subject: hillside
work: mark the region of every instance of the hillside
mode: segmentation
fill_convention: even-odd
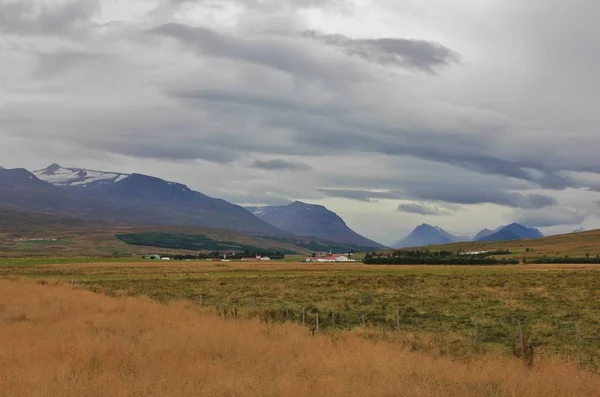
[[[280,206],[252,207],[247,207],[248,210],[261,219],[282,230],[298,236],[315,237],[335,242],[352,244],[358,246],[376,248],[381,248],[384,246],[360,235],[351,229],[340,216],[323,206],[304,203],[299,201],[296,201],[288,205]]]
[[[316,251],[332,251],[336,253],[343,253],[352,250],[359,252],[362,248],[351,244],[342,244],[315,238],[291,237],[273,237],[252,235],[224,229],[177,226],[141,226],[121,225],[107,222],[83,220],[79,218],[46,214],[40,214],[0,209],[0,257],[37,256],[109,256],[114,253],[123,254],[146,254],[158,251],[165,253],[195,253],[199,250],[240,250],[275,251],[308,255]],[[116,236],[133,236],[137,242],[133,244],[126,244],[123,240],[132,241]],[[190,248],[194,251],[185,250],[182,242],[191,242]],[[140,240],[148,243],[140,245]]]
[[[445,250],[452,251],[489,251],[504,250],[508,249],[512,254],[505,257],[527,258],[540,258],[545,256],[552,257],[582,257],[588,254],[592,256],[600,255],[600,230],[589,231],[551,236],[536,239],[511,241],[489,242],[464,242],[441,245],[435,245],[427,248],[433,251]]]

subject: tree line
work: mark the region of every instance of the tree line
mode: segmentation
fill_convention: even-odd
[[[470,255],[463,251],[451,252],[453,251],[432,251],[425,249],[423,250],[400,250],[385,254],[373,252],[367,253],[363,262],[366,264],[393,264],[402,265],[406,264],[423,265],[500,265],[517,264],[520,262],[516,259],[499,259],[492,257],[496,255],[505,255],[510,254],[510,250],[499,250]]]

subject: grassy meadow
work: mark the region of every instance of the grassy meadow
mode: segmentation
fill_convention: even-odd
[[[309,264],[289,262],[255,263],[215,262],[138,262],[127,260],[88,262],[33,263],[27,260],[22,263],[0,261],[0,277],[17,278],[23,277],[55,283],[74,283],[76,287],[116,297],[148,297],[159,302],[187,301],[223,317],[257,318],[270,323],[294,322],[309,330],[315,327],[319,316],[319,332],[326,333],[366,329],[378,330],[392,340],[400,338],[414,350],[429,351],[436,350],[457,359],[490,354],[510,355],[517,338],[519,322],[525,335],[533,341],[536,356],[557,356],[577,361],[588,369],[597,370],[600,366],[600,265],[535,265],[468,267],[450,266],[370,266],[359,264]],[[577,323],[582,335],[579,345],[576,335]]]
[[[554,357],[536,357],[535,365],[529,369],[520,361],[499,352],[459,359],[448,356],[433,338],[401,333],[388,333],[370,328],[312,334],[300,325],[291,323],[279,324],[252,319],[219,317],[210,309],[179,302],[164,304],[145,298],[109,297],[89,292],[61,281],[62,274],[57,266],[54,278],[43,284],[27,281],[0,280],[0,393],[0,397],[141,396],[176,396],[195,395],[218,396],[398,396],[565,397],[597,396],[600,389],[600,377],[565,360]],[[94,275],[85,275],[86,265],[70,267],[85,284],[95,277],[99,280],[106,279],[106,272],[111,269],[125,278],[154,280],[153,289],[171,289],[170,282],[158,282],[144,266],[128,268],[130,275],[123,275],[114,264],[93,266]],[[245,274],[256,270],[240,269],[241,276],[216,274],[211,276],[225,281],[246,280],[248,285],[257,280],[246,278]],[[357,269],[338,269],[322,277],[356,277]],[[287,277],[301,280],[310,275],[293,270]],[[375,277],[373,287],[383,276],[374,272],[363,277]],[[420,275],[418,270],[405,275]]]

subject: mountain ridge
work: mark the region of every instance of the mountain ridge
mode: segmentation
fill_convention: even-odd
[[[250,214],[240,206],[193,191],[183,185],[165,181],[159,178],[134,174],[117,181],[113,180],[81,186],[70,186],[61,179],[54,184],[40,179],[34,174],[24,169],[0,170],[0,207],[27,212],[44,213],[78,217],[84,219],[107,220],[122,224],[199,226],[221,228],[274,236],[286,236],[286,233]],[[49,166],[49,173],[56,171],[57,167]],[[181,200],[184,196],[190,199]]]
[[[98,171],[89,169],[72,167],[63,167],[56,163],[54,163],[44,169],[34,170],[32,173],[42,180],[56,186],[85,187],[92,186],[98,184],[115,183],[131,175],[128,174],[112,172]]]
[[[377,248],[384,248],[384,246],[357,233],[349,227],[343,219],[338,215],[324,206],[320,205],[306,203],[296,200],[290,204],[277,206],[264,206],[244,207],[251,213],[280,229],[294,234],[294,235],[307,237],[311,236],[337,242],[353,244],[361,246]]]

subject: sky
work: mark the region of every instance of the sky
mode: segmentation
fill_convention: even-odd
[[[429,223],[455,233],[468,234],[516,221],[551,234],[569,232],[577,228],[600,228],[600,157],[598,153],[600,42],[600,2],[589,0],[294,0],[0,0],[0,166],[39,169],[52,163],[108,171],[144,173],[185,184],[198,191],[243,205],[285,204],[297,200],[324,205],[341,215],[354,230],[385,245],[401,239],[420,223]]]

